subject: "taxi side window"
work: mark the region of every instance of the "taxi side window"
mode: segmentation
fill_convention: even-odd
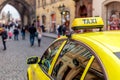
[[[54,57],[56,53],[60,47],[64,40],[60,40],[62,41],[58,41],[54,43],[46,50],[41,59],[41,60],[40,64],[43,69],[44,69],[47,73],[50,67]]]
[[[79,42],[72,40],[70,41],[68,41],[66,45],[64,47],[59,57],[58,61],[57,61],[52,73],[52,77],[56,80],[80,80],[81,77],[89,61],[93,55],[93,52],[86,46]],[[85,76],[85,80],[104,80],[103,72],[99,64],[96,59],[95,59],[92,64],[88,71],[87,75]],[[93,72],[90,72],[94,69],[96,72],[95,71],[93,75]],[[92,77],[92,78],[89,77],[94,76],[95,78]],[[99,77],[98,76],[98,75],[102,77],[101,78]],[[99,73],[100,72],[102,73]]]

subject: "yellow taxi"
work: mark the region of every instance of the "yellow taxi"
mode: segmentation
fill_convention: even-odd
[[[41,58],[35,56],[27,59],[27,64],[29,64],[28,71],[27,69],[27,74],[28,80],[120,80],[120,31],[102,31],[102,28],[104,24],[102,18],[98,17],[92,17],[88,18],[77,18],[73,21],[72,28],[75,31],[85,28],[91,29],[92,28],[99,28],[100,31],[98,32],[93,32],[79,33],[75,33],[75,32],[69,35],[61,37],[54,41],[47,49],[44,53]]]

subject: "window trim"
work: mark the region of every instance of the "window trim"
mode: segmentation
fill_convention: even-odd
[[[53,69],[57,60],[58,60],[59,54],[60,56],[61,51],[64,47],[67,42],[67,40],[66,40],[64,41],[63,41],[62,45],[61,45],[56,54],[55,57],[54,57],[50,67],[48,71],[48,74],[51,75],[53,71]]]
[[[59,53],[58,58],[57,58],[55,63],[54,64],[52,71],[50,75],[54,74],[53,73],[53,69],[55,68],[56,61],[57,62],[61,52],[67,43],[70,39],[66,38],[68,39],[62,39],[60,40],[65,40],[66,42]],[[51,77],[52,77],[52,76],[51,75]]]
[[[80,80],[84,80],[85,77],[91,65],[95,58],[93,55],[88,62],[86,66],[80,79]]]
[[[64,41],[62,43],[63,44],[65,41],[67,41],[67,39],[60,39],[60,40],[57,40],[53,42],[47,47],[47,49],[45,50],[41,58],[41,60],[40,60],[39,64],[42,70],[43,70],[50,75],[53,73],[49,71],[51,69],[48,70],[48,72],[46,72],[41,65],[42,64],[42,59],[46,50],[55,43],[60,41]],[[53,61],[51,62],[51,66],[53,64]],[[55,55],[53,59],[54,60],[55,57],[56,55]],[[54,65],[54,64],[52,69],[53,71]],[[59,52],[60,55],[61,51]],[[56,63],[57,59],[56,60],[55,63]],[[60,48],[58,50],[60,50]],[[64,46],[62,48],[63,48]],[[59,57],[59,55],[58,56]],[[65,44],[64,44],[65,45]],[[61,46],[60,47],[61,47]],[[62,49],[61,49],[62,50]],[[57,54],[57,53],[56,53]],[[51,68],[51,67],[50,68]]]

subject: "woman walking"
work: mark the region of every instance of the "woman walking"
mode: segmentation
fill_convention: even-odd
[[[40,47],[42,35],[42,30],[39,26],[37,29],[37,35],[38,43],[38,47]]]

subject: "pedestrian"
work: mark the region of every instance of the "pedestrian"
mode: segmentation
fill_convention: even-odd
[[[24,26],[23,26],[21,30],[22,39],[25,40],[25,30],[26,30]]]
[[[40,27],[41,27],[43,33],[44,31],[45,33],[45,27],[43,23]]]
[[[6,47],[6,43],[8,35],[7,36],[7,32],[3,27],[1,34],[2,42],[4,47],[3,50],[4,50],[8,49]]]
[[[114,18],[110,24],[110,30],[117,30],[118,29],[118,25],[116,19]]]
[[[13,34],[11,30],[9,30],[8,35],[9,39],[12,39]]]
[[[42,35],[42,30],[39,26],[37,29],[37,35],[38,43],[38,47],[40,47]]]
[[[59,23],[56,28],[56,32],[59,39],[60,36],[58,30],[60,26]]]
[[[59,38],[62,34],[62,31],[63,25],[61,25],[57,28],[58,32],[58,36]]]
[[[33,23],[31,27],[29,28],[30,38],[30,42],[31,48],[34,44],[34,41],[36,30],[34,23]]]
[[[20,40],[18,39],[19,31],[17,27],[15,27],[15,29],[13,31],[14,36],[14,40]]]
[[[63,24],[62,31],[63,37],[66,33],[66,26],[67,25]]]

